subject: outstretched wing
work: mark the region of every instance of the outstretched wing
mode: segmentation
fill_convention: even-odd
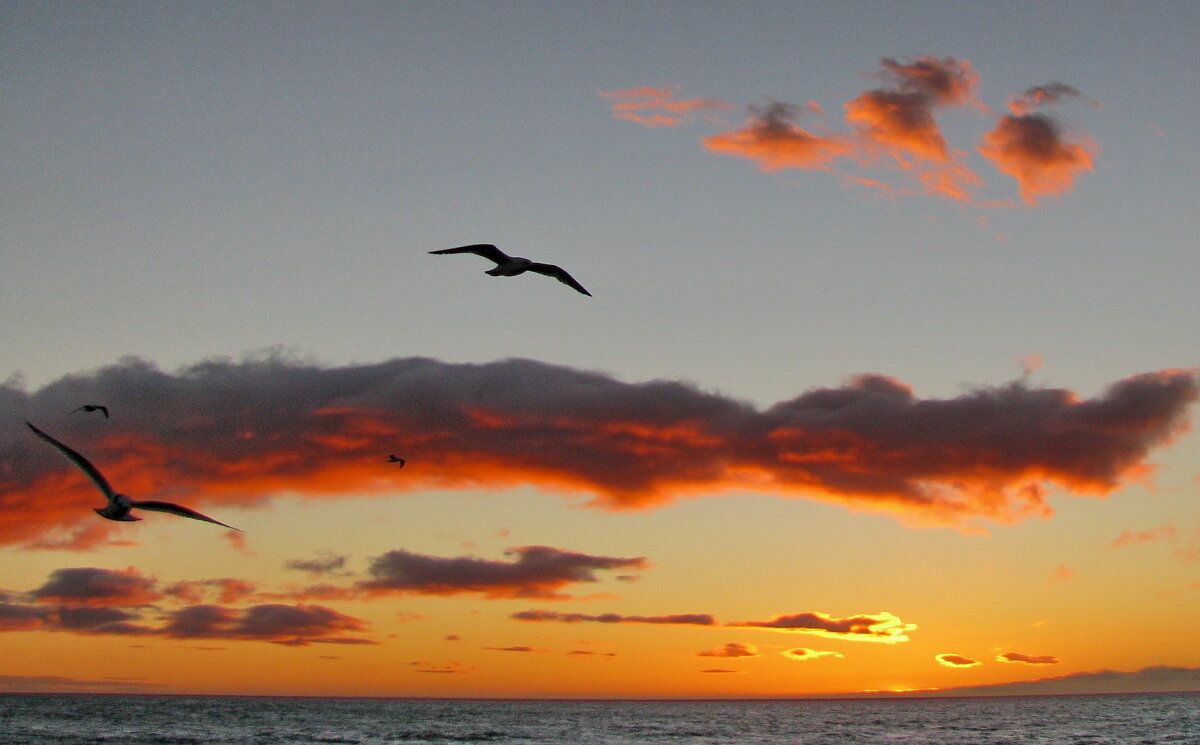
[[[498,264],[508,261],[510,257],[503,252],[496,246],[492,244],[473,244],[454,248],[431,251],[430,254],[450,254],[471,253],[488,259]]]
[[[134,501],[130,504],[133,508],[150,511],[164,512],[180,516],[213,523],[240,532],[245,532],[240,529],[228,525],[189,508],[171,503],[147,500],[149,501]]]
[[[116,496],[115,492],[105,478],[94,465],[79,453],[45,433],[27,421],[27,425],[37,436],[46,441],[89,477],[92,481],[104,494],[110,500]]]
[[[547,264],[534,262],[527,267],[527,271],[535,272],[547,276],[553,277],[557,279],[561,282],[590,297],[592,295],[567,272],[557,265]]]

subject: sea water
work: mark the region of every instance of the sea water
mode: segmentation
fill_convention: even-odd
[[[943,699],[750,701],[515,701],[351,699],[23,694],[0,694],[0,742],[6,745],[110,743],[171,745],[194,744],[299,745],[307,742],[358,745],[458,743],[585,745],[721,744],[824,745],[855,743],[894,743],[940,745],[1200,745],[1200,693],[1178,694]]]

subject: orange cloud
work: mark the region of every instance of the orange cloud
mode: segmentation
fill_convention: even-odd
[[[747,158],[766,171],[794,169],[834,172],[834,162],[847,158],[869,169],[882,158],[920,183],[923,193],[981,207],[1012,206],[1012,200],[976,200],[975,193],[984,180],[963,161],[967,153],[949,146],[936,118],[942,108],[967,106],[984,111],[989,109],[976,97],[978,75],[967,60],[925,55],[904,63],[887,57],[880,61],[881,69],[875,74],[885,85],[863,92],[843,105],[849,132],[813,132],[798,125],[801,107],[775,100],[764,106],[751,106],[747,124],[701,139],[710,152]],[[1073,98],[1087,98],[1068,84],[1056,82],[1030,88],[1009,100],[1011,115],[1001,118],[994,129],[985,135],[977,150],[1003,173],[1017,179],[1023,202],[1035,206],[1039,197],[1069,191],[1080,172],[1091,169],[1096,146],[1087,137],[1068,141],[1055,120],[1034,110]],[[670,89],[642,88],[601,94],[616,99],[615,114],[652,127],[685,124],[685,114],[706,108],[728,108],[712,99],[673,100]],[[841,173],[848,182],[881,189],[888,197],[912,192],[871,179]],[[812,101],[803,108],[820,113],[822,108]]]
[[[1126,530],[1109,544],[1111,548],[1116,548],[1164,540],[1172,541],[1176,539],[1177,533],[1176,527],[1170,524],[1140,531]]]
[[[797,123],[800,111],[799,107],[779,102],[772,102],[764,107],[751,107],[751,119],[743,128],[704,138],[703,142],[706,148],[715,153],[739,156],[758,162],[761,169],[765,171],[788,169],[828,170],[828,164],[836,159],[853,155],[855,150],[851,143],[837,137],[826,137],[814,134],[800,127]]]
[[[1064,389],[1031,387],[1026,380],[973,390],[949,399],[920,399],[903,383],[877,373],[857,376],[838,387],[814,389],[764,409],[674,381],[626,383],[605,375],[525,360],[463,365],[413,358],[325,369],[281,360],[204,363],[171,376],[135,360],[50,385],[32,394],[6,388],[0,428],[0,544],[34,544],[69,530],[135,531],[138,526],[104,521],[91,512],[103,499],[86,477],[19,423],[28,416],[95,462],[117,489],[136,498],[178,500],[226,520],[229,504],[254,505],[281,494],[327,499],[423,489],[506,488],[530,484],[552,492],[593,495],[592,507],[636,509],[663,505],[683,496],[746,490],[822,500],[896,515],[912,523],[962,526],[979,517],[1003,522],[1049,512],[1044,495],[1048,483],[1078,494],[1104,494],[1146,471],[1145,457],[1183,431],[1199,386],[1194,371],[1168,370],[1131,376],[1090,399]],[[103,397],[119,415],[101,425],[63,417],[76,401]],[[148,514],[145,519],[173,521],[180,531],[215,529],[168,515]],[[384,458],[400,451],[410,460],[405,469],[388,468]]]
[[[1017,663],[1031,665],[1044,665],[1059,664],[1060,660],[1056,656],[1049,655],[1033,656],[1015,652],[1008,652],[996,656],[996,661],[1008,663]]]
[[[996,128],[984,136],[978,151],[994,163],[997,169],[1017,180],[1022,201],[1035,206],[1040,196],[1060,194],[1069,190],[1080,172],[1092,170],[1092,156],[1097,148],[1089,139],[1071,143],[1066,140],[1058,123],[1047,115],[1037,113],[1014,115],[1002,117]]]
[[[935,655],[935,658],[940,665],[958,669],[972,667],[981,665],[982,663],[976,660],[961,655],[949,653]]]

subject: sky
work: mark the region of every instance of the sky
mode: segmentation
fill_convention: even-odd
[[[1069,4],[1064,2],[449,3],[0,3],[0,318],[0,690],[352,696],[694,698],[1200,690],[1200,463],[1194,423],[1200,361],[1198,88],[1195,2]],[[144,510],[136,523],[102,519],[103,495],[25,422],[87,456],[124,495],[187,505],[239,530]],[[477,242],[566,268],[593,297],[542,276],[488,277],[485,258],[428,252]]]

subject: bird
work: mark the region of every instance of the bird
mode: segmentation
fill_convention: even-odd
[[[392,463],[398,463],[401,468],[405,465],[405,459],[397,457],[394,453],[388,456],[387,462]]]
[[[102,405],[85,404],[71,412],[72,414],[81,411],[88,413],[98,411],[102,413],[105,418],[109,418],[109,412],[107,407]]]
[[[448,254],[471,253],[493,261],[498,265],[484,273],[493,276],[514,276],[530,271],[555,278],[585,295],[592,297],[590,293],[566,271],[557,265],[535,262],[523,257],[508,256],[493,244],[472,244],[454,248],[430,251],[429,254]]]
[[[40,438],[46,441],[91,479],[92,481],[108,499],[108,504],[102,508],[95,508],[95,512],[105,518],[116,521],[138,521],[143,519],[130,514],[132,509],[163,512],[216,524],[240,532],[245,532],[240,529],[226,524],[186,507],[166,502],[144,500],[138,501],[116,492],[97,468],[81,454],[55,439],[27,421],[27,426]]]

